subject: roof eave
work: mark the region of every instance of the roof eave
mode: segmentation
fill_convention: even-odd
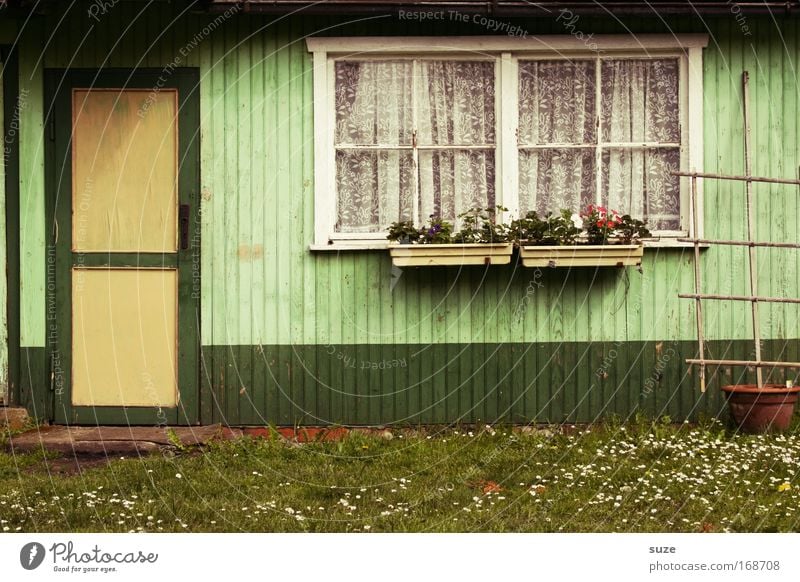
[[[734,17],[738,14],[749,15],[769,15],[777,17],[795,16],[800,14],[800,1],[729,2],[723,1],[664,1],[652,0],[646,3],[640,1],[578,2],[529,2],[521,0],[492,0],[432,1],[385,0],[378,2],[363,0],[331,0],[319,2],[304,0],[206,0],[206,9],[213,12],[225,11],[236,5],[243,13],[283,14],[295,12],[304,14],[351,15],[378,14],[396,14],[401,11],[455,11],[471,14],[483,14],[506,17],[552,17],[565,9],[576,15],[613,17],[618,16],[656,17],[667,16],[721,16]]]

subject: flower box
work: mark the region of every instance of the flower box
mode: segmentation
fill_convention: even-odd
[[[469,265],[501,265],[510,263],[513,247],[513,243],[480,243],[458,244],[407,244],[389,243],[389,249],[393,264],[400,267],[413,266],[446,266]]]
[[[610,244],[606,245],[543,246],[520,245],[520,257],[524,267],[581,267],[604,266],[640,266],[643,253],[643,246],[639,244]]]

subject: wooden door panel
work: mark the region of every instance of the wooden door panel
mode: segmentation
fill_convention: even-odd
[[[173,407],[178,405],[177,353],[177,293],[178,275],[175,269],[72,269],[73,322],[72,329],[73,363],[72,405],[77,406]]]

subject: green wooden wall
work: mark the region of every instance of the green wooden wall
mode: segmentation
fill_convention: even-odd
[[[230,390],[255,390],[268,410],[268,399],[281,392],[283,370],[239,373],[235,349],[254,357],[287,349],[286,366],[305,378],[302,391],[315,391],[315,373],[332,345],[375,351],[366,361],[395,356],[413,346],[481,346],[540,345],[552,356],[565,345],[588,347],[601,361],[611,345],[628,346],[629,353],[664,342],[676,342],[690,352],[695,333],[693,304],[676,296],[692,289],[692,257],[687,249],[647,249],[641,274],[632,269],[541,272],[520,268],[406,270],[394,274],[386,252],[309,252],[313,236],[313,137],[311,58],[303,42],[306,35],[486,34],[478,25],[421,25],[381,16],[354,23],[342,18],[266,18],[236,15],[213,22],[214,16],[194,14],[180,3],[155,3],[145,9],[124,2],[113,5],[96,20],[87,17],[88,2],[66,15],[55,13],[26,22],[20,38],[20,87],[30,92],[22,118],[21,173],[22,346],[42,347],[46,340],[44,189],[42,67],[199,67],[201,75],[202,283],[202,342],[210,359],[204,375],[217,395],[227,394],[226,381],[218,378],[214,362],[239,379]],[[711,41],[704,54],[705,170],[743,174],[740,75],[749,69],[752,81],[754,173],[773,176],[797,177],[800,155],[798,140],[800,38],[797,19],[776,22],[749,18],[751,35],[744,35],[733,17],[707,21],[708,29],[696,19],[630,20],[623,24],[586,18],[579,22],[585,32],[711,32]],[[745,233],[744,189],[739,184],[705,184],[705,227],[708,237],[739,238]],[[757,186],[759,237],[797,241],[798,192],[787,187]],[[746,293],[745,252],[722,247],[703,251],[702,266],[709,293]],[[759,251],[761,294],[800,296],[800,278],[796,251]],[[713,302],[706,307],[707,335],[744,351],[752,330],[744,305]],[[796,348],[800,315],[797,306],[769,305],[762,307],[762,334],[772,340],[776,359]],[[523,20],[517,23],[530,33],[565,33],[558,22]],[[360,382],[383,395],[386,389],[365,377],[337,375],[333,382]],[[209,407],[226,418],[243,418],[240,412],[223,413],[222,396]],[[672,358],[671,373],[680,379],[686,371],[679,358]],[[464,376],[484,362],[460,362]],[[312,350],[314,357],[292,363],[301,350]],[[391,391],[409,381],[397,371]],[[534,382],[534,377],[522,376],[522,386]],[[649,368],[630,387],[647,379]],[[688,414],[689,403],[675,413]]]
[[[0,404],[4,402],[8,391],[8,313],[6,309],[0,308]],[[0,266],[0,273],[6,273],[7,263],[6,232],[8,225],[4,219],[0,230]],[[0,165],[0,216],[5,217],[6,213],[5,177],[5,163]],[[0,276],[0,306],[7,305],[8,291],[7,278]],[[0,126],[5,127],[4,112],[4,104],[2,90],[0,90]],[[4,71],[0,71],[0,89],[3,85]]]

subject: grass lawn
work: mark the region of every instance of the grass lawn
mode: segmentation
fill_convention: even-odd
[[[396,430],[381,437],[352,433],[341,441],[295,445],[276,438],[217,443],[201,452],[188,450],[97,464],[63,474],[64,460],[32,455],[16,456],[0,453],[0,530],[5,531],[111,531],[202,531],[509,532],[800,531],[800,430],[773,436],[736,436],[714,422],[699,426],[641,423],[597,426],[565,432],[556,429],[522,433],[505,428],[478,430],[451,428],[434,433]]]

